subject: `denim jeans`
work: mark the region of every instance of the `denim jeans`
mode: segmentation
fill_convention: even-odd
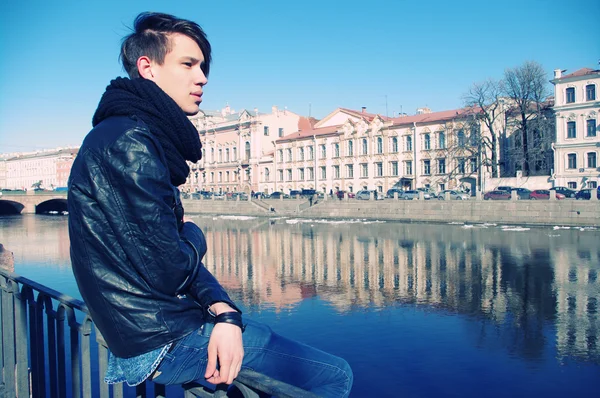
[[[323,397],[345,397],[349,395],[353,380],[352,371],[345,360],[304,344],[288,339],[276,334],[266,325],[256,322],[248,321],[243,336],[244,356],[242,368],[253,370],[280,381],[302,388]],[[177,342],[160,364],[153,378],[154,382],[167,385],[182,384],[193,381],[207,385],[204,376],[207,364],[207,349],[210,336],[214,325],[207,322],[204,326]]]

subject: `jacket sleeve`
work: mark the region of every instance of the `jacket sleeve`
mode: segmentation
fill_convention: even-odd
[[[206,242],[203,234],[199,227],[192,223],[188,222],[182,224],[176,215],[175,207],[178,205],[168,170],[165,165],[164,157],[158,143],[144,129],[136,128],[128,131],[112,145],[100,162],[101,173],[106,179],[106,186],[98,189],[98,203],[105,207],[104,212],[130,263],[148,286],[159,293],[170,296],[188,294],[203,306],[222,301],[233,304],[224,290],[214,277],[201,263],[202,258],[206,252]],[[108,196],[102,201],[101,195]]]

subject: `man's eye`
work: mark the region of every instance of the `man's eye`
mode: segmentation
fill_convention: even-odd
[[[192,65],[192,63],[190,62],[184,62],[183,64],[188,67],[191,67]]]

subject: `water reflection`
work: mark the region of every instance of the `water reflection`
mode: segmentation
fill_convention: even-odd
[[[501,347],[512,355],[534,361],[541,360],[545,350],[552,348],[560,358],[600,363],[600,351],[598,346],[600,282],[598,276],[600,269],[600,231],[533,229],[526,231],[508,231],[493,225],[468,228],[452,225],[401,224],[397,223],[339,223],[278,219],[233,219],[221,217],[195,217],[205,231],[210,246],[204,263],[230,291],[235,298],[254,311],[294,311],[304,299],[318,296],[340,315],[400,306],[417,306],[438,316],[459,316],[473,319],[464,330],[474,345],[489,348]],[[52,284],[60,272],[60,283],[72,282],[69,261],[68,234],[65,217],[36,216],[0,217],[0,243],[14,254],[16,272],[76,296],[68,287]]]
[[[307,297],[317,295],[342,313],[359,308],[384,307],[401,303],[414,303],[440,311],[490,319],[492,324],[471,332],[478,345],[494,345],[500,343],[512,354],[531,359],[541,358],[547,344],[555,340],[558,356],[569,356],[600,363],[597,337],[600,321],[597,313],[600,288],[597,276],[600,265],[599,232],[540,229],[514,232],[492,225],[469,228],[452,225],[437,225],[382,223],[337,224],[294,220],[236,220],[199,218],[198,222],[206,231],[209,247],[206,265],[230,289],[236,291],[247,306],[270,306],[280,309],[295,305]],[[548,327],[555,329],[555,336],[548,335]]]

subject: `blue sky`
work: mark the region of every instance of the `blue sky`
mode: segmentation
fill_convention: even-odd
[[[458,108],[462,105],[461,97],[471,84],[490,78],[500,78],[506,68],[517,66],[528,60],[538,61],[545,69],[550,80],[554,68],[574,70],[584,67],[600,68],[600,36],[597,29],[600,4],[597,0],[578,0],[562,2],[552,0],[458,1],[381,1],[377,0],[227,1],[133,1],[7,0],[0,5],[0,153],[4,153],[79,144],[91,126],[91,118],[102,92],[112,78],[125,75],[118,61],[119,41],[127,34],[134,18],[140,11],[160,11],[196,21],[204,28],[214,48],[214,59],[204,97],[203,109],[220,109],[227,103],[236,110],[244,108],[268,112],[273,104],[306,116],[323,117],[338,107],[357,109],[365,105],[369,112],[392,115],[402,111],[412,115],[418,107],[427,106],[436,111]]]

